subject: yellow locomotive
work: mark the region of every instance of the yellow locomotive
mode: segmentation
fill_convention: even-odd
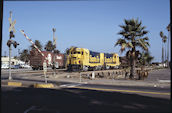
[[[112,53],[114,54],[102,53],[94,52],[84,48],[71,47],[68,51],[67,60],[67,69],[70,71],[83,70],[81,71],[94,70],[98,70],[114,68],[118,67],[120,65],[119,58],[118,54]]]

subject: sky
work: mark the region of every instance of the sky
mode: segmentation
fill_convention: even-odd
[[[120,46],[113,47],[114,45],[119,38],[123,37],[117,33],[122,29],[118,25],[124,25],[124,19],[139,19],[146,28],[149,32],[146,36],[148,36],[150,45],[149,50],[152,56],[154,56],[154,62],[161,62],[162,50],[162,40],[159,34],[162,30],[168,38],[168,33],[166,27],[170,22],[170,0],[106,0],[108,1],[100,0],[96,1],[34,1],[3,1],[3,11],[2,48],[1,55],[9,55],[9,49],[6,44],[9,39],[9,23],[8,19],[10,16],[10,11],[12,11],[12,21],[16,20],[15,29],[16,29],[15,38],[12,39],[16,41],[20,44],[17,48],[12,47],[12,56],[19,56],[18,51],[22,52],[21,51],[25,49],[29,49],[31,43],[21,34],[20,30],[24,30],[26,34],[32,41],[39,40],[44,47],[49,40],[53,41],[53,33],[52,28],[56,28],[55,36],[57,37],[57,49],[62,53],[64,53],[66,49],[72,47],[70,46],[75,46],[88,49],[93,51],[107,53],[117,53],[121,56],[124,56],[126,52],[120,54]]]

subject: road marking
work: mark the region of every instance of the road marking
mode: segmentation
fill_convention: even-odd
[[[73,87],[76,87],[80,85],[83,85],[81,84],[66,84],[58,86],[61,87],[71,87],[69,88]]]
[[[164,83],[171,83],[171,81],[169,80],[159,80],[159,82]]]
[[[37,107],[35,106],[31,106],[30,108],[24,111],[24,113],[28,113],[29,111],[34,109],[35,108]]]
[[[132,93],[130,92],[139,93],[153,94],[167,95],[170,95],[170,93],[166,93],[156,92],[150,92],[142,91],[128,90],[123,90],[113,89],[109,89],[95,88],[90,88],[86,87],[88,88],[84,87],[76,87],[74,88],[85,89],[97,90],[102,91],[115,91],[124,92],[128,92]]]

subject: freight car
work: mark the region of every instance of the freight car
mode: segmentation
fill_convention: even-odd
[[[84,48],[71,47],[68,52],[67,61],[67,69],[70,71],[83,70],[81,71],[94,70],[98,70],[107,69],[116,68],[120,65],[119,58],[118,54],[114,53],[110,54],[106,53],[102,53],[94,52]]]
[[[53,67],[53,62],[54,54],[55,56],[55,68],[63,68],[64,66],[64,55],[62,54],[55,54],[54,53],[47,51],[41,51],[41,53],[36,50],[32,50],[31,52],[30,50],[30,64],[33,70],[38,70],[38,69],[42,70],[43,68],[43,64],[44,60],[46,60],[47,66],[48,67],[54,68]],[[42,52],[44,55],[43,57],[41,54]]]

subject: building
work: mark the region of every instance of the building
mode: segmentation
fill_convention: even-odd
[[[11,65],[22,64],[23,64],[25,63],[17,59],[14,59],[14,57],[11,57]],[[4,64],[9,64],[9,57],[1,57],[1,65]]]

